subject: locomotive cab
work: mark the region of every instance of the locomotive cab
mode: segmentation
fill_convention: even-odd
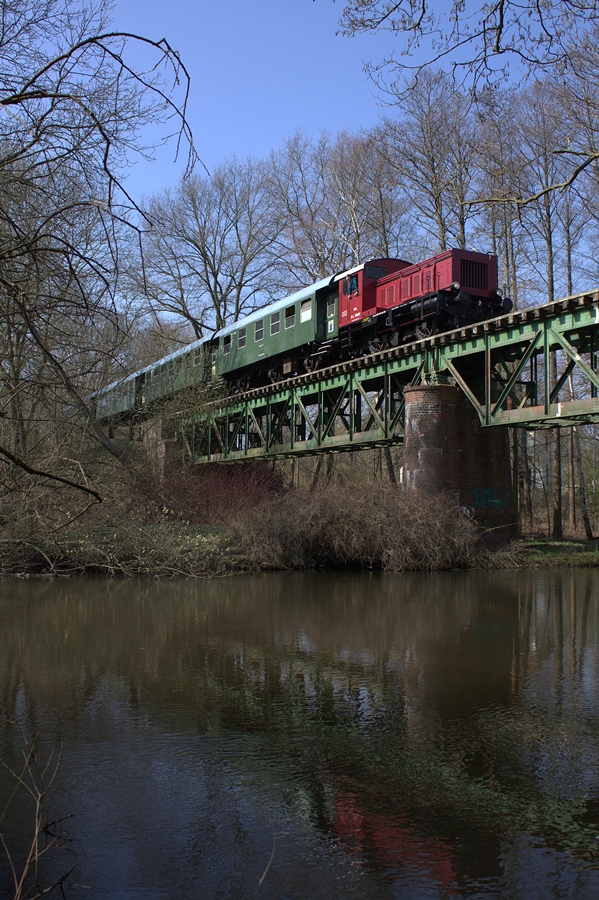
[[[339,319],[339,327],[341,328],[352,323],[366,319],[373,315],[377,312],[377,298],[375,289],[378,280],[398,271],[410,265],[407,261],[383,258],[371,260],[367,263],[355,267],[335,277],[338,289]]]

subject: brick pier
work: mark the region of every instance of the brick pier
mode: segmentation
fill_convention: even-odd
[[[430,493],[450,492],[458,496],[460,503],[471,509],[476,520],[485,529],[490,529],[485,536],[485,543],[496,545],[517,537],[517,498],[513,493],[508,430],[504,428],[481,428],[476,412],[459,388],[446,384],[433,384],[405,388],[404,485],[415,492]]]

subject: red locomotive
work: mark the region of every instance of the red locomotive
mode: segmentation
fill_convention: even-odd
[[[492,255],[453,249],[414,265],[400,260],[377,259],[337,276],[339,282],[339,347],[374,351],[408,340],[416,340],[502,314],[511,310],[512,304],[497,287],[497,257]]]

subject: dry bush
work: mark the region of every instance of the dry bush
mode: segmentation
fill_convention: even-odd
[[[240,508],[254,507],[263,502],[264,498],[280,495],[283,490],[284,475],[267,462],[257,461],[233,465],[207,464],[175,474],[170,474],[165,478],[162,489],[164,504],[178,520],[208,525],[226,525]]]
[[[314,565],[330,567],[353,565],[392,571],[464,568],[478,562],[478,529],[467,513],[449,496],[424,497],[406,492],[392,485],[369,482],[324,485],[313,492],[295,491],[274,500],[269,500],[257,508],[240,513],[233,525],[245,555],[262,568],[302,567]]]
[[[101,493],[102,503],[91,501],[65,486],[41,484],[24,477],[19,482],[20,489],[4,500],[0,525],[0,574],[98,574],[134,576],[202,576],[226,573],[245,566],[225,529],[194,524],[171,507],[158,480],[134,466],[127,468],[112,464],[103,473],[97,469],[93,484]],[[198,520],[202,521],[201,498],[196,498]],[[195,498],[193,479],[188,496]]]

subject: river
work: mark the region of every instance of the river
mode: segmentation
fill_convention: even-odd
[[[36,736],[38,764],[60,761],[46,803],[59,839],[42,860],[40,883],[47,884],[75,866],[65,883],[65,896],[90,900],[181,900],[401,898],[599,898],[599,572],[582,570],[571,572],[484,572],[394,575],[351,573],[274,574],[198,581],[0,580],[0,759],[13,771],[22,766],[24,744]],[[1,769],[0,788],[0,827],[15,863],[20,864],[33,824],[32,804],[6,767]],[[0,897],[13,898],[6,856],[0,858]]]

